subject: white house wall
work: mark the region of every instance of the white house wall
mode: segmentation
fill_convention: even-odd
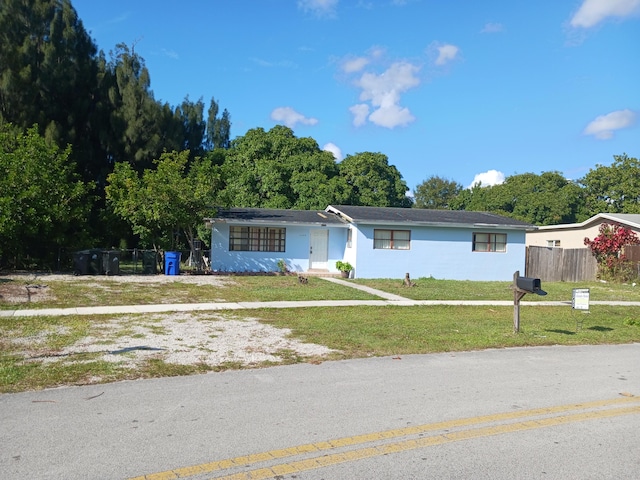
[[[231,223],[214,223],[212,229],[211,270],[222,272],[269,272],[278,271],[278,263],[281,259],[285,260],[289,271],[304,272],[309,269],[310,239],[310,229],[317,229],[329,230],[328,243],[328,265],[330,271],[335,271],[335,261],[343,259],[346,243],[347,229],[304,225],[279,224],[269,225],[259,225],[263,227],[286,228],[286,239],[285,252],[229,251],[229,237],[230,225],[250,226],[246,223],[238,224]]]
[[[438,279],[497,281],[507,281],[512,279],[514,272],[518,270],[524,274],[525,264],[525,231],[517,230],[448,228],[442,227],[375,226],[377,228],[411,230],[410,250],[373,249],[373,226],[358,225],[357,239],[354,231],[354,242],[357,246],[357,255],[354,266],[356,278],[404,278],[405,273],[410,273],[411,278],[427,277],[431,276]],[[472,252],[473,232],[507,233],[507,251],[503,253],[499,252]]]

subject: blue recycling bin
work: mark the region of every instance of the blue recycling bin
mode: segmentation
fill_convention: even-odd
[[[180,271],[179,272],[181,252],[165,252],[165,275],[179,275]]]

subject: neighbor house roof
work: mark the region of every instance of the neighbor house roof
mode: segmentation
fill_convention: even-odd
[[[640,229],[640,214],[627,214],[605,213],[599,213],[580,223],[563,224],[542,226],[538,227],[541,230],[577,230],[586,228],[595,223],[600,223],[603,221],[610,223],[624,224],[634,229]]]
[[[436,210],[416,208],[401,208],[330,205],[325,210],[340,216],[349,222],[367,224],[401,224],[405,225],[409,224],[418,225],[467,227],[471,226],[478,227],[489,227],[526,230],[537,228],[531,224],[507,217],[485,212],[479,212],[448,210]]]
[[[346,226],[345,221],[335,215],[322,210],[302,210],[247,208],[236,208],[222,209],[218,209],[215,216],[207,220],[212,223],[222,223],[226,222],[241,223],[249,223],[254,224],[258,223],[271,224],[279,223],[300,224],[311,224],[341,226]]]

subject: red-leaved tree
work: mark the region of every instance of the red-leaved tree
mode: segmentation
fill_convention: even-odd
[[[592,240],[588,238],[584,238],[584,244],[590,248],[598,263],[601,278],[616,280],[627,280],[635,275],[632,267],[627,260],[623,252],[624,245],[636,245],[640,244],[640,238],[629,228],[614,224],[602,223],[599,228],[599,235]]]

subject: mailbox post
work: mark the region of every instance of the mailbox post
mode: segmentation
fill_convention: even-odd
[[[520,300],[528,293],[534,293],[540,295],[546,295],[546,292],[541,289],[541,280],[536,278],[524,277],[520,277],[519,271],[515,271],[513,278],[513,283],[512,287],[514,292],[514,333],[519,333],[520,329]]]

